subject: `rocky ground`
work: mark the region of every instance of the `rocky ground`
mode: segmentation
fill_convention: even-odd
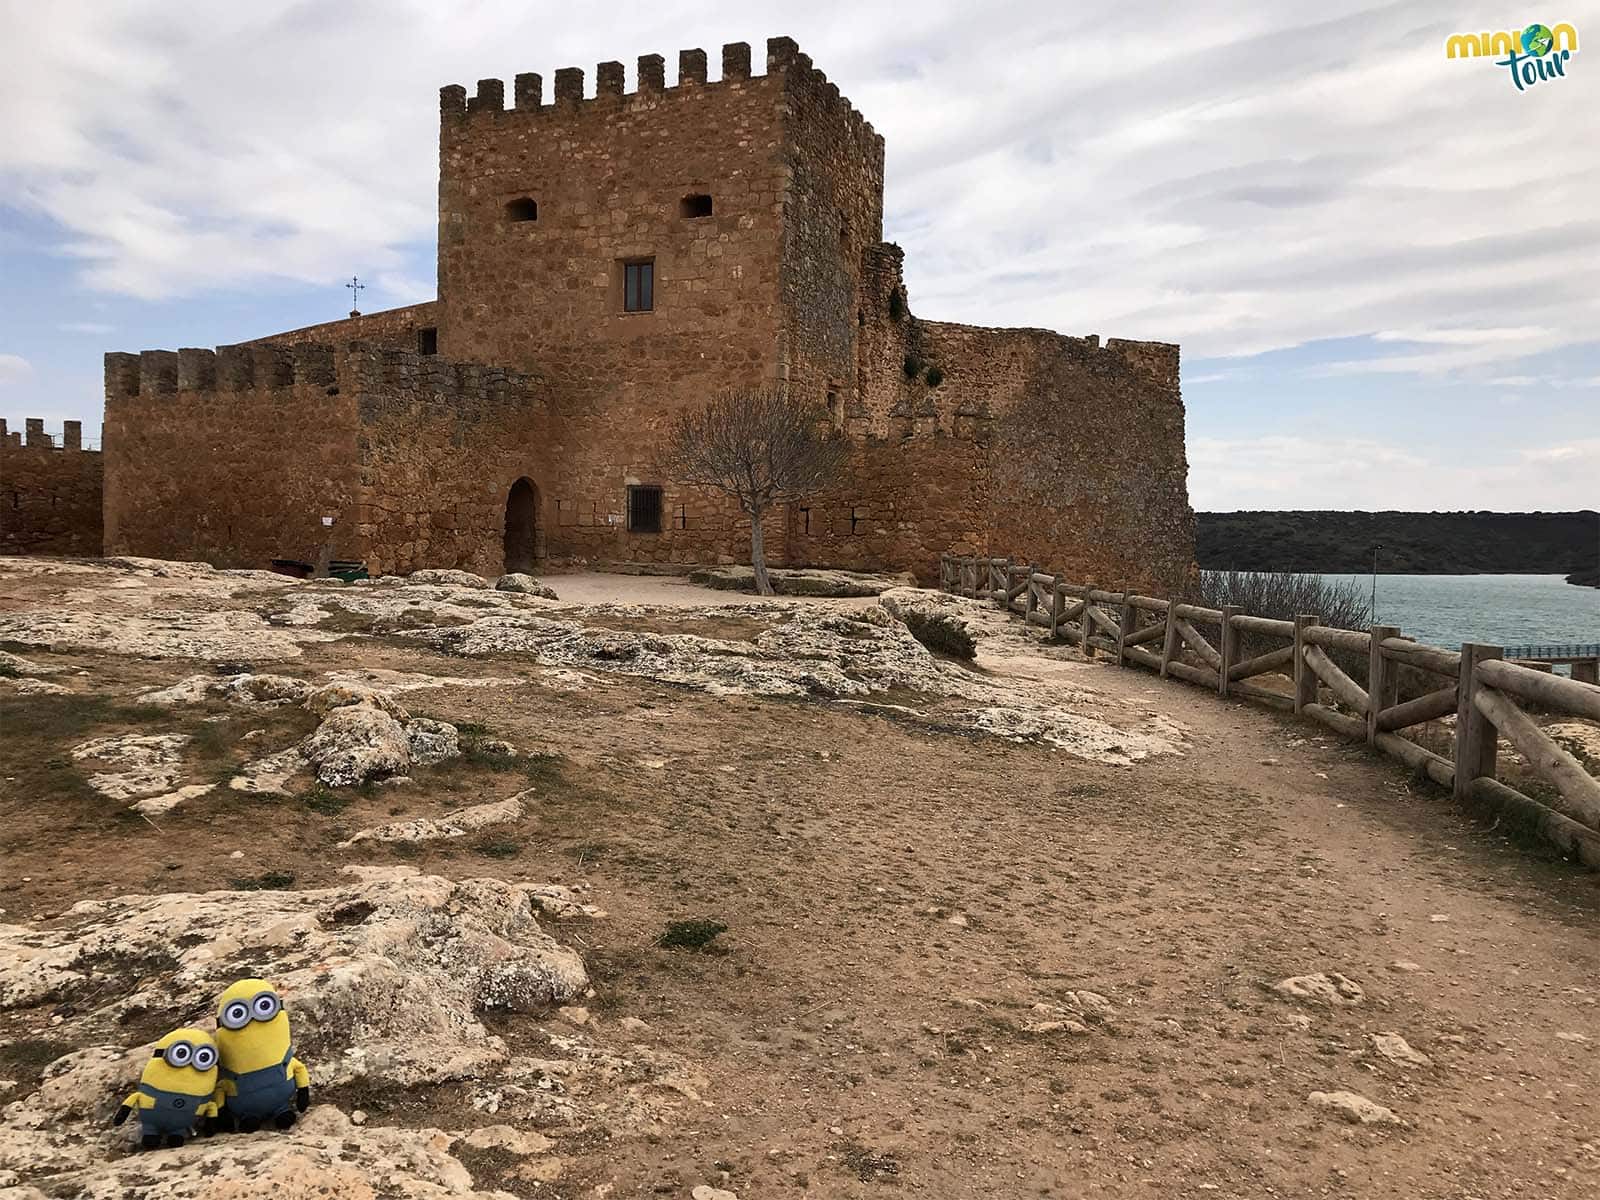
[[[493,583],[448,572],[351,585],[137,560],[76,562],[0,559],[0,1197],[602,1196],[1146,1195],[1583,1196],[1600,1189],[1600,885],[1467,822],[1432,788],[1307,725],[1050,647],[985,606],[876,582],[865,597],[760,600],[671,580],[557,576]],[[313,1081],[313,1108],[292,1133],[225,1137],[142,1155],[108,1122],[156,1035],[209,1016],[211,996],[247,973],[282,986]]]

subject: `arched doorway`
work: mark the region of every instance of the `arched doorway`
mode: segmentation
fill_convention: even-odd
[[[504,570],[508,573],[533,571],[535,565],[538,510],[538,488],[528,479],[522,476],[512,485],[506,502],[504,545]]]

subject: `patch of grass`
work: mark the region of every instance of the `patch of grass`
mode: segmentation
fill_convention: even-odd
[[[931,387],[937,388],[944,381],[944,374],[941,368],[936,365],[930,365],[927,369],[924,377],[928,385]]]
[[[21,672],[16,668],[7,663],[0,662],[0,678],[9,678],[13,679],[21,677]]]
[[[519,842],[508,840],[487,840],[475,844],[472,848],[476,854],[488,857],[500,859],[508,859],[516,857],[521,852],[522,846]]]
[[[45,695],[6,697],[0,701],[0,728],[6,728],[9,737],[20,739],[24,732],[40,743],[59,744],[84,740],[101,727],[112,725],[147,727],[158,724],[167,728],[175,724],[172,713],[160,706],[128,703],[97,695]]]
[[[31,1084],[39,1082],[47,1065],[74,1049],[70,1045],[45,1039],[24,1038],[0,1044],[0,1072]]]
[[[319,784],[301,797],[301,802],[307,808],[321,815],[330,816],[338,815],[353,802],[354,797],[347,792],[337,792]]]
[[[462,738],[477,737],[488,737],[492,732],[487,725],[477,722],[455,722],[458,733]]]
[[[284,890],[293,886],[296,876],[294,872],[270,870],[253,877],[230,879],[230,886],[235,890]]]
[[[670,949],[677,948],[705,951],[717,937],[728,930],[727,924],[708,918],[698,918],[669,923],[664,931],[657,939],[657,946]]]

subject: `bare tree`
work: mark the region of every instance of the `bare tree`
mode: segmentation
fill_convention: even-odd
[[[664,472],[682,482],[712,489],[733,497],[752,521],[751,560],[758,594],[774,595],[764,560],[762,519],[775,506],[792,502],[825,486],[838,476],[848,452],[844,438],[827,431],[826,420],[820,408],[794,402],[786,392],[766,387],[726,392],[701,409],[684,413],[675,421],[659,463]]]

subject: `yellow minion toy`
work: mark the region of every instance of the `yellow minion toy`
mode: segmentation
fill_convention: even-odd
[[[309,1104],[309,1077],[306,1068],[294,1055],[288,1018],[279,995],[269,982],[259,979],[243,979],[223,991],[218,1004],[216,1042],[221,1061],[215,1098],[220,1106],[219,1123],[223,1128],[253,1132],[268,1120],[278,1129],[288,1129]]]
[[[219,1053],[210,1033],[196,1028],[181,1028],[166,1034],[155,1043],[153,1055],[142,1071],[139,1084],[118,1109],[113,1124],[121,1126],[133,1112],[138,1114],[141,1130],[140,1146],[145,1149],[182,1146],[202,1119],[216,1116],[215,1090],[217,1086]]]

